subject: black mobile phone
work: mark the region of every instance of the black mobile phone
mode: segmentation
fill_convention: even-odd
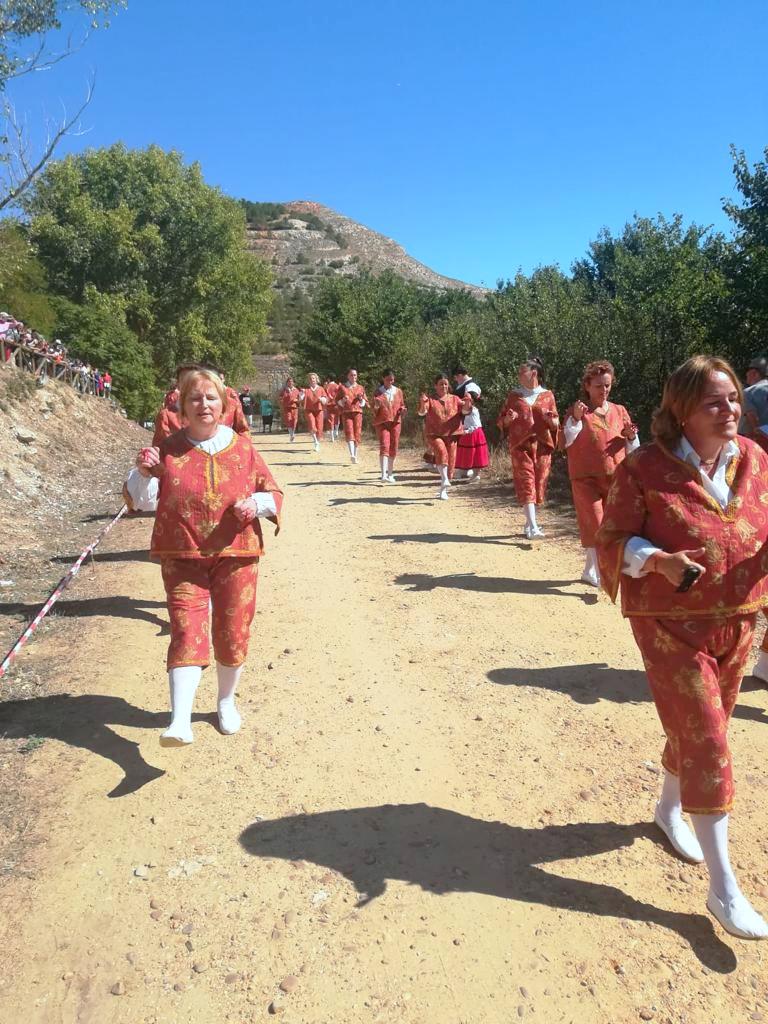
[[[682,580],[677,589],[677,593],[683,593],[688,591],[698,579],[702,571],[697,565],[689,565],[684,572]]]

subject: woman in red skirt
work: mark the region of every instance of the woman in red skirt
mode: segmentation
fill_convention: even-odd
[[[460,477],[477,481],[481,470],[489,465],[489,456],[487,442],[482,426],[480,414],[477,404],[481,399],[481,389],[469,375],[463,366],[458,366],[453,370],[454,386],[453,392],[462,402],[467,395],[471,396],[472,404],[469,412],[463,418],[463,432],[459,437],[456,455],[456,472]]]

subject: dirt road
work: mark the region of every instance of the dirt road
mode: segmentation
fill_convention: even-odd
[[[78,581],[68,625],[35,642],[27,658],[47,659],[66,645],[58,695],[3,706],[1,730],[25,748],[21,786],[34,795],[37,811],[4,840],[0,906],[5,924],[0,982],[0,1021],[29,1024],[250,1024],[276,1015],[285,1024],[509,1024],[513,1021],[580,1022],[768,1020],[767,945],[732,941],[704,914],[705,873],[675,860],[650,823],[662,737],[627,626],[606,599],[578,582],[581,554],[561,522],[544,513],[547,541],[531,544],[514,535],[520,520],[480,488],[458,487],[448,503],[435,500],[436,486],[407,456],[397,486],[377,486],[372,451],[357,468],[346,465],[340,443],[315,458],[307,442],[257,441],[286,492],[285,524],[262,563],[259,610],[241,697],[245,728],[237,737],[221,737],[214,726],[215,692],[210,669],[198,695],[194,746],[181,750],[160,749],[157,736],[167,720],[165,613],[159,570],[145,559],[151,522],[134,519],[112,533],[94,571]],[[742,696],[732,730],[740,789],[733,833],[734,858],[748,893],[768,909],[768,849],[765,799],[766,692],[753,689]]]

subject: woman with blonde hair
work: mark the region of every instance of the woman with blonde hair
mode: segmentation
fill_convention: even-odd
[[[142,449],[126,482],[126,498],[133,509],[157,512],[151,542],[151,558],[160,562],[167,598],[171,635],[167,660],[172,712],[171,724],[161,737],[161,743],[172,747],[192,743],[191,717],[194,698],[203,670],[209,663],[209,611],[217,671],[219,724],[223,734],[237,733],[242,721],[235,705],[235,692],[247,653],[250,628],[255,610],[258,561],[264,551],[260,518],[269,518],[277,525],[283,497],[266,465],[247,437],[222,424],[228,397],[221,379],[212,371],[203,369],[189,373],[182,382],[179,402],[186,426],[163,441],[160,446]]]
[[[315,452],[319,452],[323,431],[323,425],[325,409],[329,401],[327,391],[319,384],[319,376],[315,373],[309,373],[308,378],[308,386],[300,392],[300,396],[307,428],[311,435]]]
[[[734,796],[733,768],[727,733],[752,641],[757,611],[768,603],[768,457],[755,443],[737,435],[743,393],[733,369],[722,359],[700,355],[690,358],[669,376],[652,428],[654,440],[630,455],[615,472],[596,543],[603,585],[614,601],[620,588],[622,611],[629,621],[646,669],[649,684],[667,740],[662,759],[665,775],[654,818],[682,859],[706,863],[710,884],[706,907],[729,933],[746,938],[768,938],[768,925],[741,892],[728,856],[728,824]],[[682,816],[691,814],[693,834]]]
[[[605,359],[588,363],[582,374],[580,397],[568,411],[564,423],[563,438],[568,460],[568,468],[581,542],[586,554],[581,581],[597,587],[601,585],[595,549],[595,536],[602,520],[604,505],[614,472],[625,456],[639,444],[637,430],[626,408],[608,401],[615,379],[614,366]]]

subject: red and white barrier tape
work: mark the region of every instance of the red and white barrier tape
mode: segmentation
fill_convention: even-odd
[[[50,610],[78,573],[84,561],[95,549],[106,535],[116,524],[128,510],[127,506],[123,505],[117,514],[99,533],[93,542],[86,547],[58,584],[45,603],[0,664],[0,679],[4,676],[17,656],[26,644]]]

